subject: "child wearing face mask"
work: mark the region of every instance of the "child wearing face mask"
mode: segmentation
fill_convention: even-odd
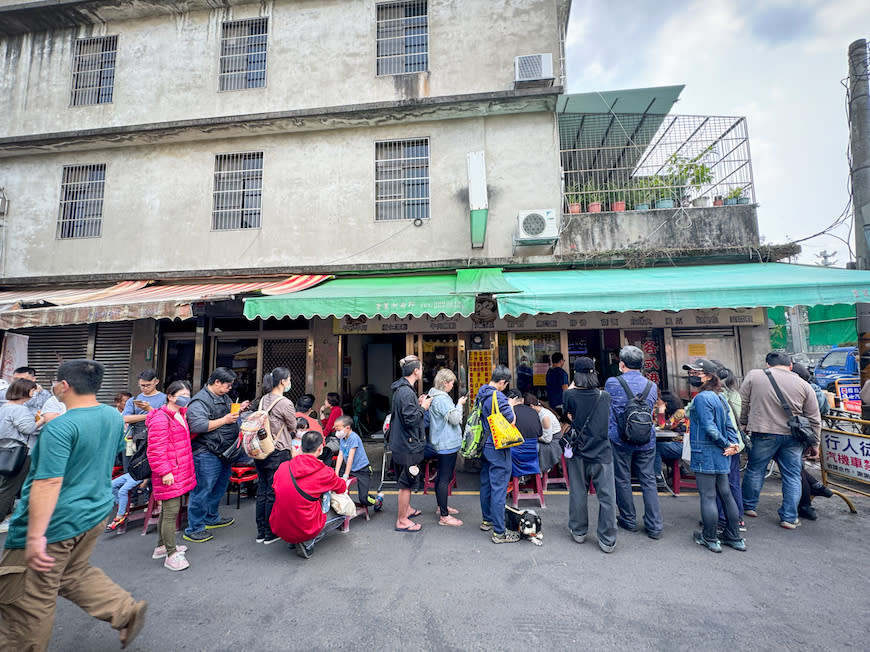
[[[167,389],[167,402],[163,407],[150,411],[146,418],[148,437],[147,457],[152,471],[152,489],[155,499],[163,502],[158,525],[158,546],[153,550],[152,559],[165,559],[164,567],[172,571],[179,571],[190,567],[185,555],[187,546],[175,544],[176,521],[180,510],[182,496],[188,492],[196,485],[190,431],[185,417],[192,387],[186,380],[172,382]]]

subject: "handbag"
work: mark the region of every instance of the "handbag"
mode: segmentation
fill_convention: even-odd
[[[687,463],[691,463],[691,451],[690,436],[689,432],[686,432],[683,437],[681,459]]]
[[[811,423],[806,417],[799,415],[794,415],[791,409],[785,400],[777,384],[769,370],[764,371],[773,387],[783,409],[788,417],[787,424],[790,430],[791,434],[797,441],[805,446],[815,446],[818,442],[816,435]]]
[[[494,447],[497,449],[504,449],[523,444],[524,438],[515,425],[511,424],[499,411],[496,391],[492,395],[492,401],[493,411],[487,418],[492,436]]]
[[[342,516],[356,516],[356,507],[353,500],[350,497],[347,491],[343,493],[332,492],[330,498],[330,504],[333,511]]]
[[[20,470],[26,459],[28,454],[28,449],[27,444],[16,439],[4,439],[0,441],[0,475],[7,475],[11,476],[17,474]]]

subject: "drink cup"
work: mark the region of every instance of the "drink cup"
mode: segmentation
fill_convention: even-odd
[[[231,413],[236,414],[240,412],[241,407],[241,403],[235,402],[234,401],[231,405]]]

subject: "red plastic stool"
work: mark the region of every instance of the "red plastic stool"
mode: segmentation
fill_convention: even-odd
[[[515,510],[518,506],[519,499],[538,499],[541,508],[546,508],[543,486],[542,474],[538,473],[533,475],[534,481],[533,486],[530,479],[521,485],[519,478],[515,477],[511,477],[512,504]]]
[[[437,460],[429,459],[424,461],[424,483],[423,494],[426,495],[430,489],[434,490],[435,482],[430,478],[437,473],[431,471],[431,466],[435,464],[437,470]],[[454,470],[451,479],[448,484],[448,496],[452,495],[452,489],[456,487],[456,472],[454,467]]]
[[[227,491],[227,505],[229,505],[231,487],[236,484],[237,500],[237,509],[240,509],[240,500],[242,485],[246,483],[252,483],[257,481],[258,475],[255,467],[251,466],[232,466]],[[250,498],[250,487],[247,494]]]
[[[547,490],[550,484],[564,484],[566,489],[570,489],[569,485],[569,481],[564,454],[563,454],[558,465],[560,467],[561,475],[550,475],[556,467],[555,466],[545,473],[543,475],[544,489]]]

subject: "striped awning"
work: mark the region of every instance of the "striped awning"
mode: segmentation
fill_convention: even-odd
[[[124,281],[108,287],[88,288],[53,289],[15,291],[0,291],[0,313],[23,308],[25,306],[39,306],[50,305],[59,306],[79,303],[126,294],[144,288],[149,281]]]
[[[115,286],[86,294],[84,290],[60,291],[55,294],[42,293],[42,302],[56,305],[26,309],[19,307],[33,301],[39,293],[21,294],[26,299],[15,302],[13,309],[3,310],[0,306],[0,328],[13,329],[86,323],[123,321],[147,318],[187,319],[193,317],[192,303],[226,300],[238,296],[260,293],[272,295],[291,293],[312,287],[331,277],[327,275],[295,275],[279,281],[269,280],[238,281],[221,283],[153,284],[143,281],[120,283]]]

